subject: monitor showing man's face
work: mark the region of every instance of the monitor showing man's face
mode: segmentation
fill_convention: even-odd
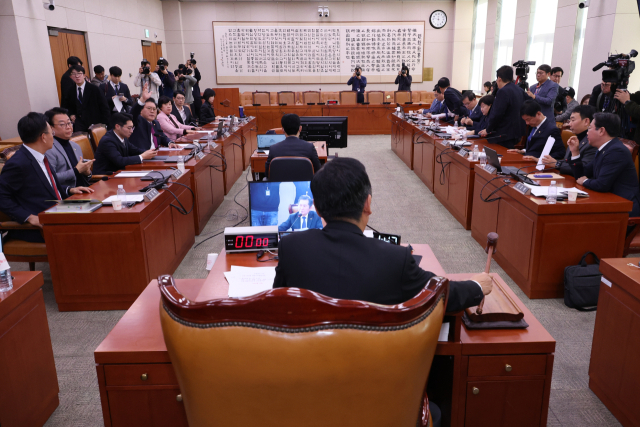
[[[300,201],[299,199],[298,205],[299,213],[304,216],[304,215],[308,215],[308,214],[310,210],[309,201],[305,199],[301,199]]]

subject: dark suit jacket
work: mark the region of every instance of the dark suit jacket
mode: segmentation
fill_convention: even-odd
[[[598,151],[593,161],[585,166],[580,158],[570,161],[574,177],[585,176],[589,179],[582,184],[587,188],[599,192],[609,192],[632,201],[633,205],[631,216],[640,216],[640,199],[638,178],[629,149],[617,138],[613,138],[602,150]]]
[[[487,128],[489,119],[489,115],[482,115],[480,119],[478,121],[474,121],[474,122],[471,128],[474,130],[476,135],[482,130]]]
[[[163,132],[160,125],[156,119],[151,124],[143,117],[140,114],[143,108],[138,101],[136,102],[131,112],[135,128],[129,140],[136,147],[144,152],[150,149],[151,145],[151,127],[153,126],[158,144],[158,146],[168,146],[171,142],[169,138]]]
[[[5,164],[0,175],[0,210],[17,222],[24,223],[30,215],[35,215],[55,205],[56,195],[46,176],[35,158],[25,147],[21,147]],[[60,195],[63,199],[67,198],[70,187],[61,185],[56,174],[52,171],[53,177]],[[27,239],[31,241],[42,241],[40,233],[36,230],[33,234],[36,239]]]
[[[189,124],[191,123],[193,119],[190,108],[186,105],[183,106],[184,112],[185,110],[186,119],[184,122],[176,106],[172,102],[172,110],[171,114],[182,124]]]
[[[75,88],[76,86],[75,82],[71,79],[70,74],[72,70],[69,68],[62,76],[60,81],[61,87],[60,91],[61,93],[61,100],[60,105],[62,106],[67,105],[67,95],[71,88]]]
[[[306,157],[310,159],[314,168],[314,172],[317,172],[321,167],[315,147],[313,144],[302,140],[294,136],[288,136],[286,139],[270,147],[268,159],[265,164],[265,170],[268,177],[269,171],[269,167],[272,160],[277,157],[293,156],[294,157]]]
[[[550,153],[551,156],[556,159],[562,159],[565,152],[565,148],[561,136],[561,131],[556,125],[555,121],[547,118],[535,132],[531,138],[527,140],[525,148],[526,150],[526,155],[537,157],[540,157],[547,141],[548,137],[553,137],[555,142]]]
[[[334,298],[360,300],[382,304],[399,304],[414,297],[434,274],[421,269],[407,247],[399,246],[366,237],[356,225],[346,222],[336,221],[328,224],[321,230],[310,230],[285,236],[279,243],[279,261],[273,287],[297,287],[311,290]],[[447,311],[457,311],[467,307],[476,306],[483,298],[482,289],[474,281],[451,281]]]
[[[113,114],[115,113],[114,108],[113,96],[117,95],[110,81],[108,81],[100,85],[100,89],[105,96],[108,104],[110,113]],[[123,93],[127,100],[126,102],[123,102],[123,109],[127,107],[132,107],[134,102],[129,89],[127,85],[121,82],[119,85],[119,93]],[[125,110],[120,112],[126,112]]]
[[[481,109],[480,104],[478,101],[474,109],[470,110],[467,109],[467,116],[472,120],[475,122],[480,121],[484,116]]]
[[[93,167],[93,173],[97,175],[102,174],[106,174],[125,169],[126,165],[139,164],[142,163],[139,155],[146,151],[139,148],[132,144],[129,140],[125,139],[125,143],[123,144],[113,130],[109,130],[102,138],[95,154],[95,161]]]
[[[519,141],[525,131],[525,123],[520,114],[520,109],[524,101],[525,92],[520,88],[516,86],[513,82],[508,82],[502,89],[498,90],[488,118],[487,132],[502,137],[494,142],[508,147],[512,141]]]
[[[585,166],[592,162],[595,157],[595,153],[598,152],[596,148],[590,145],[585,131],[580,135],[578,135],[579,141],[579,147],[580,157],[584,167]],[[557,166],[561,174],[569,175],[573,176],[573,171],[571,167],[571,158],[572,156],[570,148],[567,148],[563,160],[559,161]]]
[[[199,124],[204,125],[210,123],[214,121],[216,116],[213,108],[211,104],[210,104],[205,100],[203,104],[201,105],[200,109]]]
[[[287,220],[278,226],[278,231],[286,231],[290,229],[294,230],[298,230],[302,228],[302,219],[299,213],[292,213],[287,219]],[[322,222],[320,217],[317,213],[313,211],[309,211],[308,215],[307,220],[306,228],[313,229],[322,229],[323,227]]]
[[[74,131],[87,131],[91,125],[100,123],[105,124],[109,124],[111,116],[107,102],[102,91],[96,86],[87,82],[85,85],[81,104],[77,98],[77,85],[74,83],[73,87],[68,90],[65,103],[61,106],[69,111],[69,115],[75,115]]]
[[[463,106],[462,101],[462,96],[460,92],[453,88],[449,86],[446,90],[444,94],[444,102],[449,112],[453,115],[463,116],[468,114],[468,110]]]

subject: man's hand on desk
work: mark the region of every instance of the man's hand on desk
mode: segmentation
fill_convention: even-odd
[[[486,137],[487,135],[487,131],[485,130],[481,130],[478,135],[481,137]]]
[[[464,125],[473,125],[473,121],[470,118],[466,117],[464,118],[462,118],[460,123]]]
[[[431,113],[427,113],[426,116],[427,118],[431,118],[432,116],[432,114]]]
[[[537,162],[538,160],[538,158],[533,156],[525,156],[527,155],[523,156],[523,161],[533,161]]]
[[[180,146],[175,143],[170,143],[168,147],[169,148],[181,148]]]
[[[579,141],[576,135],[573,136],[568,139],[567,144],[571,152],[572,156],[578,156],[580,155],[579,146]]]
[[[507,151],[508,153],[512,153],[525,154],[526,151],[523,149],[508,149]]]
[[[33,226],[37,227],[42,228],[42,226],[39,221],[39,219],[37,215],[30,215],[27,219],[26,223],[27,222]]]
[[[157,155],[158,151],[156,150],[151,149],[146,151],[140,155],[142,158],[146,160],[151,159]]]
[[[583,185],[583,184],[587,179],[586,175],[581,177],[576,180],[576,182],[577,184],[582,185]]]
[[[69,193],[72,194],[92,193],[93,193],[96,191],[88,187],[76,187],[74,188],[69,189]]]
[[[478,274],[474,275],[471,279],[479,283],[482,289],[484,295],[488,295],[492,291],[493,285],[493,281],[491,275],[485,272]]]

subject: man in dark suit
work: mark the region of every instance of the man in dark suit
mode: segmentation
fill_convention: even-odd
[[[118,66],[114,66],[109,69],[110,76],[108,81],[100,85],[100,89],[107,99],[109,108],[111,114],[128,112],[133,107],[133,100],[129,89],[126,84],[121,82],[122,71]],[[120,102],[120,107],[116,106],[114,99],[117,98]]]
[[[413,298],[435,274],[423,270],[418,266],[409,248],[395,245],[366,237],[363,233],[372,212],[370,181],[363,164],[355,159],[342,157],[329,162],[314,176],[311,185],[318,213],[327,223],[323,230],[311,230],[291,234],[282,238],[279,244],[279,260],[273,287],[298,287],[308,289],[335,298],[361,300],[381,304],[399,304]],[[482,272],[468,281],[451,281],[447,311],[456,311],[477,305],[492,288],[492,280],[488,274]]]
[[[589,144],[598,149],[594,161],[585,166],[582,161],[577,138],[570,139],[568,144],[572,154],[571,165],[576,182],[591,190],[599,192],[610,192],[633,202],[633,207],[630,213],[632,217],[640,216],[640,190],[637,175],[630,151],[619,139],[611,135],[619,135],[621,123],[618,116],[611,113],[596,113],[587,133]]]
[[[178,122],[184,125],[192,124],[193,119],[190,108],[187,106],[185,106],[185,95],[182,91],[174,91],[173,100],[172,110],[171,114],[178,120]]]
[[[270,147],[268,159],[265,164],[265,169],[268,177],[270,163],[274,158],[286,156],[303,157],[307,157],[312,162],[315,174],[321,167],[318,157],[317,152],[313,144],[302,140],[298,138],[301,130],[300,119],[298,115],[294,114],[284,114],[281,120],[281,124],[287,137],[286,139]]]
[[[595,112],[595,108],[590,105],[578,105],[571,113],[569,121],[570,130],[576,135],[570,138],[577,138],[580,156],[583,166],[585,166],[592,162],[598,149],[589,144],[587,133]],[[573,175],[573,171],[571,167],[571,149],[568,147],[563,159],[557,162],[556,167],[562,175]],[[543,157],[544,164],[553,164],[556,160],[552,157],[548,155]]]
[[[521,106],[521,115],[526,124],[531,127],[524,150],[514,149],[509,149],[508,152],[516,152],[525,155],[522,160],[533,161],[537,161],[542,154],[549,137],[551,137],[555,140],[549,155],[555,159],[561,159],[565,152],[565,149],[562,141],[560,129],[556,126],[555,121],[548,119],[541,111],[540,105],[532,100],[528,100]]]
[[[60,105],[62,106],[67,105],[67,94],[71,89],[75,87],[75,83],[70,76],[73,67],[77,65],[83,66],[82,60],[75,56],[70,56],[67,60],[67,64],[68,68],[62,76],[61,78],[60,85],[61,101]]]
[[[465,91],[462,95],[462,101],[463,105],[467,111],[466,117],[465,117],[460,120],[460,124],[471,126],[480,121],[484,116],[477,98],[473,91]]]
[[[156,150],[151,149],[144,151],[132,144],[129,139],[133,132],[133,123],[131,117],[127,114],[117,113],[112,116],[112,129],[103,136],[97,149],[95,155],[94,174],[109,174],[113,172],[125,169],[126,165],[139,164],[145,159],[151,159],[157,154]]]
[[[525,131],[525,124],[520,115],[520,109],[524,101],[524,91],[513,83],[513,71],[512,67],[506,65],[499,68],[496,73],[498,90],[488,118],[488,124],[486,128],[478,134],[482,137],[487,137],[489,134],[496,139],[490,141],[508,148],[513,148],[520,140]]]
[[[197,61],[194,59],[190,59],[186,61],[187,66],[191,66],[193,70],[193,74],[197,81],[196,85],[194,85],[192,89],[193,98],[193,102],[190,106],[193,110],[193,115],[196,119],[200,117],[200,109],[202,105],[202,99],[201,90],[199,86],[199,82],[201,81],[201,74],[197,66]]]
[[[82,66],[77,65],[72,68],[71,77],[75,83],[74,87],[67,92],[66,103],[61,106],[69,111],[71,120],[74,122],[74,131],[88,131],[89,127],[94,124],[101,123],[105,124],[109,123],[110,114],[107,102],[102,91],[96,86],[85,81],[85,71]]]
[[[456,89],[451,87],[449,79],[445,77],[440,78],[437,84],[441,91],[444,95],[444,102],[449,112],[453,115],[456,120],[460,117],[468,115],[468,111],[463,105],[462,98],[462,94]]]
[[[313,202],[310,196],[306,195],[301,195],[298,201],[298,212],[290,215],[287,220],[278,226],[278,231],[285,231],[289,230],[298,231],[310,229],[323,229],[322,221],[316,212],[310,210]]]
[[[19,150],[6,162],[0,174],[0,210],[14,220],[20,223],[29,223],[34,226],[41,227],[38,217],[39,213],[55,205],[54,200],[62,200],[73,194],[88,193],[94,193],[92,189],[84,187],[70,187],[60,184],[55,173],[51,168],[45,153],[53,147],[53,133],[45,115],[38,113],[32,112],[18,121],[18,132],[23,144]],[[40,232],[35,230],[13,230],[9,232],[9,237],[32,242],[44,242]]]
[[[148,89],[146,83],[140,98],[131,111],[133,117],[134,129],[133,133],[130,137],[130,142],[144,152],[148,150],[156,150],[160,147],[165,146],[173,147],[175,146],[163,132],[159,123],[155,119],[157,115],[157,106]]]

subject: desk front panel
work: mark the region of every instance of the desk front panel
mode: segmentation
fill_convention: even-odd
[[[254,117],[245,124],[242,128],[243,150],[243,170],[246,170],[250,163],[250,158],[252,154],[257,148],[257,121]]]
[[[393,113],[391,116],[391,149],[411,170],[413,167],[413,147],[414,135],[416,128],[411,124],[402,120]]]

